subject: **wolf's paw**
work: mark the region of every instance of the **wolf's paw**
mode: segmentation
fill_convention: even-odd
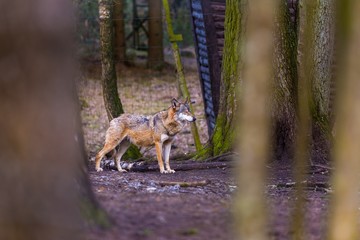
[[[175,170],[171,169],[167,170],[167,173],[175,173]]]
[[[104,170],[100,167],[98,168],[96,168],[97,173],[98,172],[102,172]]]
[[[123,169],[118,169],[118,172],[122,173],[123,172],[127,172],[127,170]]]
[[[159,173],[163,174],[166,173],[164,174],[168,173],[168,171],[163,169],[159,171],[161,172]]]

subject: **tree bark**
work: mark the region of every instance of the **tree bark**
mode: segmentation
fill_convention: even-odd
[[[314,39],[313,43],[314,53],[314,64],[312,88],[313,96],[312,110],[314,122],[325,132],[329,133],[330,99],[330,84],[332,77],[332,69],[334,45],[334,0],[330,0],[328,1],[317,1],[314,23]]]
[[[290,13],[287,0],[280,0],[275,20],[275,43],[274,66],[274,89],[273,93],[274,103],[273,111],[274,137],[275,141],[274,144],[275,156],[278,160],[282,158],[287,159],[293,155],[293,148],[295,140],[297,100],[297,64],[296,60],[297,56],[297,21],[291,19],[297,15]],[[293,11],[295,12],[297,8],[297,4],[296,2]]]
[[[124,112],[118,93],[117,84],[117,80],[114,57],[114,40],[113,21],[112,23],[113,15],[113,9],[112,0],[99,0],[99,7],[100,29],[100,36],[102,59],[102,77],[103,95],[105,107],[108,117],[109,121],[117,117]]]
[[[112,0],[99,0],[99,7],[100,29],[100,37],[102,57],[102,79],[103,95],[105,107],[109,121],[119,116],[124,113],[123,109],[118,93],[117,80],[114,57],[114,37],[112,17],[113,11],[113,7]],[[131,145],[125,154],[124,159],[130,158],[135,159],[139,158],[141,156],[140,152],[136,146]]]
[[[74,81],[73,40],[73,25],[72,2],[60,0],[39,0],[30,2],[19,0],[0,1],[1,10],[0,23],[0,99],[0,159],[1,163],[0,174],[0,188],[2,192],[0,199],[0,239],[79,239],[84,219],[81,210],[99,212],[87,177],[86,158],[81,133],[81,126]]]
[[[334,40],[335,36],[334,25],[334,0],[330,0],[328,1],[316,1],[316,10],[314,18],[314,32],[312,49],[314,47],[313,59],[314,65],[311,78],[312,80],[312,92],[311,113],[313,121],[312,128],[312,160],[317,162],[317,159],[330,159],[330,140],[332,124],[331,123],[331,104],[331,85],[333,80],[334,68],[333,70],[334,52]]]
[[[124,25],[123,0],[113,0],[114,8],[113,20],[114,22],[115,42],[115,57],[116,61],[122,65],[125,63],[126,57],[126,49],[125,32]]]
[[[226,1],[225,24],[225,39],[222,63],[222,73],[220,87],[220,100],[218,113],[214,132],[205,148],[198,153],[198,158],[205,158],[222,154],[229,151],[233,148],[233,143],[235,135],[235,128],[236,122],[235,117],[238,109],[237,106],[237,89],[241,81],[241,76],[240,76],[243,60],[243,50],[245,14],[244,5],[245,7],[245,1]]]
[[[149,8],[149,13],[148,26],[149,30],[148,47],[148,61],[147,63],[149,68],[160,69],[162,68],[164,64],[163,43],[163,35],[162,12],[162,7],[161,0],[148,0]]]

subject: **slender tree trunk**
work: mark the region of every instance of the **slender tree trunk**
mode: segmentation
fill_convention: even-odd
[[[2,192],[0,199],[0,239],[78,239],[83,222],[82,210],[97,210],[87,176],[83,143],[81,133],[81,126],[74,82],[74,66],[72,46],[73,27],[72,2],[60,0],[41,0],[29,2],[20,0],[0,1],[1,8],[0,25],[0,95],[0,162],[0,188]],[[86,201],[86,207],[82,204]]]
[[[107,112],[108,118],[110,120],[117,117],[124,112],[118,93],[117,86],[117,79],[114,58],[114,40],[113,21],[112,23],[113,15],[113,9],[112,0],[99,0],[99,7],[100,29],[100,36],[102,59],[102,78],[103,94],[106,112]]]
[[[148,25],[149,31],[148,48],[149,46],[148,53],[148,67],[151,68],[160,69],[164,66],[163,43],[163,34],[162,11],[162,7],[161,0],[148,0],[149,6],[149,16]]]
[[[211,156],[216,156],[231,150],[232,148],[235,135],[235,128],[236,122],[235,117],[237,110],[237,88],[240,84],[241,80],[240,74],[241,75],[243,52],[242,50],[244,38],[244,26],[245,18],[244,1],[230,1],[226,1],[225,24],[225,39],[222,63],[222,74],[220,86],[220,103],[214,132],[208,144],[202,151],[198,153],[198,158],[205,158]]]
[[[246,24],[247,28],[247,34],[244,76],[244,82],[241,88],[240,105],[241,109],[240,116],[240,129],[238,137],[239,141],[239,150],[241,157],[238,162],[237,180],[238,190],[235,205],[236,220],[235,225],[238,234],[236,239],[259,240],[268,239],[267,222],[267,218],[265,206],[266,202],[264,194],[266,177],[265,172],[266,163],[269,157],[270,115],[271,104],[269,104],[271,83],[273,79],[272,66],[273,51],[274,11],[276,5],[276,1],[261,0],[249,1],[248,19]]]
[[[333,240],[341,239],[345,240],[360,239],[359,208],[360,174],[359,176],[360,162],[359,160],[360,152],[359,144],[360,140],[360,103],[359,94],[360,84],[359,80],[360,72],[359,60],[360,52],[359,46],[360,38],[359,23],[360,25],[360,1],[338,0],[336,5],[337,13],[337,41],[338,45],[337,48],[339,55],[337,77],[337,85],[339,90],[336,113],[336,128],[334,158],[335,158],[335,170],[332,180],[334,191],[332,196],[331,207],[330,222],[328,230],[328,239]]]
[[[105,107],[109,121],[119,116],[124,113],[123,109],[118,93],[117,84],[117,80],[114,57],[114,38],[112,17],[113,11],[113,7],[112,0],[99,0],[99,7],[100,29],[100,37],[102,57],[102,77],[103,95]],[[129,158],[135,159],[140,157],[141,155],[138,149],[132,144],[125,154],[124,159]]]
[[[334,59],[334,38],[335,33],[334,28],[334,0],[330,0],[326,1],[316,1],[316,10],[314,18],[313,39],[313,43],[312,47],[314,48],[313,59],[314,65],[312,83],[312,92],[311,113],[313,121],[312,128],[312,160],[317,161],[317,159],[329,159],[330,153],[330,146],[331,126],[330,122],[331,112],[331,87],[334,71],[332,67]]]
[[[182,35],[180,35],[174,34],[172,24],[170,13],[170,10],[168,0],[162,0],[163,3],[165,11],[167,27],[167,30],[171,44],[173,54],[177,72],[178,83],[180,92],[183,97],[187,99],[191,99],[185,78],[184,71],[181,61],[179,48],[177,43],[178,41],[182,41]],[[199,135],[197,127],[195,122],[191,122],[191,131],[194,139],[194,143],[197,151],[200,151],[202,148],[202,144],[201,144]],[[190,112],[194,114],[194,112],[191,101],[189,103]]]
[[[312,112],[315,123],[325,131],[329,132],[330,94],[330,84],[332,76],[332,68],[334,44],[334,0],[330,0],[326,1],[317,1],[316,10],[314,18],[314,37],[313,45],[314,51],[313,55],[314,61],[314,65],[312,87],[313,97]]]
[[[123,0],[113,0],[114,8],[113,20],[114,22],[115,42],[115,58],[118,63],[123,64],[125,63],[126,53],[125,31],[124,26],[124,20],[123,7],[124,5]]]
[[[288,0],[280,0],[275,21],[276,22],[275,35],[275,44],[274,67],[275,71],[274,88],[273,94],[274,100],[273,116],[275,141],[274,145],[275,149],[275,155],[278,160],[282,158],[287,159],[293,156],[293,148],[295,140],[297,99],[297,94],[296,90],[297,82],[297,64],[296,60],[297,56],[297,23],[296,19],[297,1],[293,1],[294,5],[292,9],[293,13],[289,12]]]

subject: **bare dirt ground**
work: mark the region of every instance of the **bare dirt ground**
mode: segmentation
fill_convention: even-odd
[[[120,173],[109,169],[100,173],[94,172],[93,160],[96,153],[102,146],[108,122],[103,105],[100,78],[100,69],[98,64],[84,65],[83,75],[78,84],[80,99],[82,107],[82,115],[86,146],[90,158],[89,171],[91,184],[100,204],[106,211],[113,222],[113,226],[105,230],[95,226],[86,229],[86,239],[152,239],[156,240],[167,239],[233,239],[231,232],[231,207],[236,189],[235,177],[232,173],[233,168],[227,167],[184,171],[163,175],[157,171]],[[175,73],[171,70],[166,70],[162,72],[155,72],[144,69],[132,68],[127,68],[120,71],[119,78],[119,92],[126,112],[146,114],[150,114],[167,107],[171,98],[177,95]],[[266,191],[269,220],[269,239],[291,239],[292,232],[290,218],[293,207],[293,199],[294,187],[289,162],[275,162],[268,165],[269,174],[266,186]],[[306,191],[306,220],[307,236],[303,239],[316,240],[324,239],[326,223],[328,199],[331,189],[327,184],[329,172],[324,168],[315,168],[310,169]],[[207,141],[206,125],[203,113],[202,99],[196,71],[189,71],[187,75],[188,84],[193,97],[196,102],[195,106],[202,142]],[[175,148],[171,153],[171,157],[180,154],[188,154],[195,150],[189,128],[175,140]],[[207,182],[201,186],[187,187],[174,184],[169,186],[163,185],[163,181],[174,182]],[[154,150],[142,150],[145,156],[150,158],[154,156]]]

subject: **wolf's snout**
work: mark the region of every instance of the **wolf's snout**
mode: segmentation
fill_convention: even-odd
[[[196,117],[193,117],[193,121],[196,121]]]

